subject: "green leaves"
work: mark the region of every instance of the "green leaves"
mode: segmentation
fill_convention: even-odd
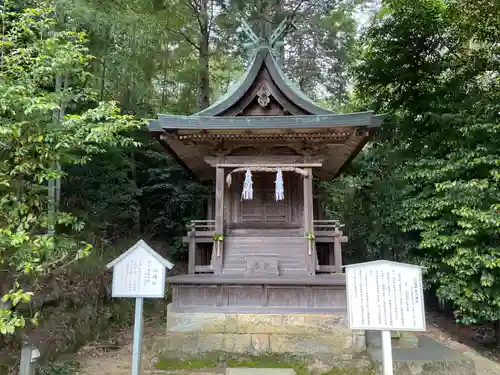
[[[427,281],[437,287],[438,296],[453,303],[456,308],[456,318],[469,323],[500,319],[499,299],[497,291],[500,285],[500,213],[499,209],[500,193],[499,179],[500,145],[499,137],[500,83],[491,73],[498,70],[498,51],[485,31],[500,33],[500,24],[492,25],[488,15],[500,12],[500,7],[476,1],[469,9],[464,2],[446,2],[430,0],[408,1],[389,2],[383,15],[367,33],[364,60],[358,70],[358,91],[374,102],[375,107],[390,112],[382,131],[379,147],[386,153],[389,163],[385,172],[387,185],[397,184],[402,187],[401,194],[396,195],[397,225],[405,231],[419,236],[419,248],[410,252],[411,258],[427,267],[426,271]],[[472,20],[477,23],[475,31],[470,28]],[[394,204],[386,200],[380,204],[387,205]]]
[[[30,302],[33,295],[33,293],[23,291],[17,282],[14,289],[11,289],[8,293],[1,298],[0,311],[0,334],[13,334],[17,328],[23,328],[27,322],[24,317],[11,311],[11,307],[16,307],[20,303],[26,303]],[[8,308],[4,306],[10,306]]]
[[[5,26],[2,44],[4,61],[0,71],[0,192],[0,254],[2,275],[10,275],[2,282],[13,283],[17,286],[2,297],[4,303],[0,309],[0,333],[12,333],[26,324],[25,317],[10,309],[21,303],[29,303],[32,294],[19,286],[18,280],[30,280],[32,285],[36,284],[37,277],[51,272],[55,269],[66,266],[88,255],[92,247],[78,237],[85,224],[70,213],[57,210],[50,186],[44,185],[66,176],[65,168],[71,165],[88,163],[94,156],[106,153],[108,147],[135,146],[136,142],[126,134],[142,124],[130,116],[121,116],[115,102],[103,102],[88,110],[81,109],[93,95],[82,84],[88,76],[87,65],[93,58],[89,55],[84,34],[67,31],[57,31],[55,27],[54,11],[50,9],[26,9],[20,13],[4,12],[1,16]]]

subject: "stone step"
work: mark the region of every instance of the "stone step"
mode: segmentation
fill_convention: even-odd
[[[182,370],[156,370],[148,371],[144,374],[151,375],[224,375],[222,374],[229,375],[296,375],[295,370],[288,368],[254,368],[237,367],[237,368],[218,369]]]
[[[226,373],[225,369],[201,369],[179,370],[153,370],[145,371],[143,375],[223,375]]]
[[[296,373],[293,369],[283,368],[226,368],[226,375],[296,375]]]
[[[418,339],[416,335],[412,332],[398,331],[391,331],[392,345],[393,348],[418,348]],[[367,346],[374,348],[381,348],[381,335],[380,331],[366,331],[366,340]]]
[[[421,375],[476,375],[474,362],[460,353],[453,350],[425,336],[418,337],[418,348],[394,348],[392,351],[394,373],[402,375],[418,374]],[[368,348],[368,355],[372,362],[378,374],[382,374],[382,352],[380,348],[374,347]]]

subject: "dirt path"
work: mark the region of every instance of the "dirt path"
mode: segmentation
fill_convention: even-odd
[[[112,335],[112,337],[104,342],[92,342],[80,349],[75,359],[80,363],[80,368],[77,375],[130,375],[132,356],[132,329],[127,329]],[[165,334],[165,326],[158,326],[157,322],[150,321],[145,323],[143,343],[143,368],[148,374],[153,369],[156,362],[156,356],[151,343],[161,339]]]
[[[419,334],[427,336],[439,342],[448,347],[461,353],[466,357],[474,361],[476,366],[477,375],[500,375],[500,363],[497,361],[492,359],[497,359],[493,356],[490,360],[475,349],[481,349],[481,346],[476,343],[468,336],[462,336],[457,326],[453,321],[438,314],[432,313],[427,314],[427,331]]]
[[[130,332],[123,332],[123,337],[124,344],[117,349],[111,348],[106,348],[107,344],[101,344],[97,342],[91,343],[80,350],[76,358],[80,365],[79,375],[85,375],[100,374],[104,375],[119,374],[129,374],[131,367],[132,341]]]

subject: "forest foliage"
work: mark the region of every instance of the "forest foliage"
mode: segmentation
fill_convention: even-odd
[[[360,248],[373,249],[377,257],[404,259],[423,265],[428,287],[435,289],[438,297],[452,305],[457,319],[465,323],[480,323],[500,320],[500,298],[498,294],[500,271],[500,157],[499,146],[500,84],[499,7],[489,2],[420,0],[416,1],[389,1],[385,3],[377,18],[362,39],[363,53],[355,69],[356,91],[360,100],[377,111],[387,113],[388,118],[376,140],[354,165],[351,173],[335,184],[334,193],[345,190],[345,185],[351,185],[349,201],[356,215],[345,212],[353,236],[360,240]]]
[[[0,182],[1,186],[0,281],[9,288],[0,291],[4,297],[0,312],[0,332],[9,333],[25,324],[25,315],[12,306],[30,300],[29,290],[39,276],[73,262],[91,252],[92,239],[99,238],[111,244],[121,238],[156,240],[169,246],[168,256],[176,260],[186,255],[180,240],[188,220],[203,214],[199,202],[209,189],[191,178],[145,131],[145,120],[160,113],[191,114],[213,102],[244,69],[247,52],[242,47],[245,36],[237,27],[243,18],[259,33],[274,27],[286,16],[292,16],[296,30],[286,35],[281,58],[286,73],[314,100],[339,112],[371,109],[388,115],[379,133],[339,179],[320,183],[329,215],[345,223],[349,241],[347,257],[351,262],[383,258],[424,264],[427,284],[454,307],[457,318],[465,322],[500,321],[500,298],[495,292],[500,284],[499,101],[500,5],[486,0],[385,0],[380,8],[365,0],[300,0],[278,1],[202,0],[146,1],[132,0],[60,0],[41,4],[22,0],[6,2],[2,10],[0,70]]]

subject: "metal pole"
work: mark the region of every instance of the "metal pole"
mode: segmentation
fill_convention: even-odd
[[[21,350],[21,357],[20,364],[19,375],[33,375],[34,373],[34,363],[32,363],[32,350],[33,350],[32,346],[27,344],[28,343],[24,343]]]
[[[133,338],[132,368],[132,375],[140,375],[141,369],[142,346],[143,328],[143,298],[136,298],[135,311],[134,331]]]
[[[383,366],[383,375],[393,375],[393,365],[392,354],[391,335],[391,331],[381,331],[382,339],[382,344]]]

